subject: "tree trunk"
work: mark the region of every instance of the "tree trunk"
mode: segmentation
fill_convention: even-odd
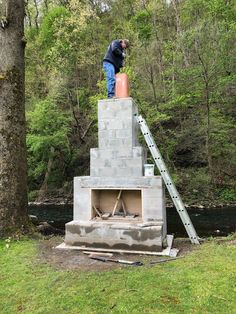
[[[29,0],[26,0],[25,3],[25,9],[28,20],[28,24],[30,28],[32,27],[31,16],[29,8]]]
[[[15,231],[28,223],[27,212],[27,180],[26,167],[25,118],[24,95],[24,48],[25,44],[24,37],[24,0],[7,0],[7,4],[4,18],[7,22],[0,29],[0,120],[0,236],[6,235]]]
[[[207,160],[209,172],[211,179],[212,182],[213,180],[213,171],[212,158],[210,146],[210,136],[211,130],[210,111],[210,91],[209,84],[210,82],[209,71],[206,64],[201,56],[199,52],[197,52],[202,68],[202,75],[204,82],[205,88],[204,92],[206,108],[206,116],[207,120],[206,125],[206,150]],[[195,46],[197,47],[197,42],[195,42]]]
[[[176,21],[176,31],[177,33],[176,40],[178,47],[178,49],[182,52],[183,56],[184,63],[185,67],[189,67],[189,63],[186,51],[184,45],[183,41],[182,43],[183,35],[182,27],[178,10],[178,2],[177,0],[173,0],[172,3],[174,8]]]
[[[37,2],[38,1],[34,0],[34,4],[36,12],[35,17],[35,25],[37,29],[39,28],[38,24],[38,20],[39,12]]]

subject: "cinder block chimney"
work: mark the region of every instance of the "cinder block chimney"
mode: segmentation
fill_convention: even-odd
[[[157,252],[162,250],[166,240],[166,214],[164,188],[161,176],[144,176],[144,165],[146,161],[145,149],[140,146],[138,139],[138,127],[135,116],[137,108],[131,97],[101,100],[98,103],[98,148],[92,148],[90,152],[90,176],[74,177],[74,220],[66,224],[65,244],[83,248],[100,249],[110,251],[135,252]]]

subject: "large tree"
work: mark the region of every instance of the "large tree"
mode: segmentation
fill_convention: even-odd
[[[27,224],[27,183],[26,166],[25,119],[24,96],[24,76],[25,72],[24,61],[24,49],[25,45],[24,36],[24,0],[4,0],[0,2],[1,13],[0,14],[1,19],[0,24],[0,120],[0,236],[8,234],[18,229]]]

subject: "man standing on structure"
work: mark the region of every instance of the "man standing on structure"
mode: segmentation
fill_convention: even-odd
[[[105,72],[106,76],[107,88],[107,92],[108,98],[113,98],[115,95],[115,82],[116,84],[115,74],[119,72],[122,67],[124,66],[125,50],[125,49],[129,47],[129,40],[127,39],[122,39],[120,40],[114,40],[109,46],[103,60],[103,68]]]

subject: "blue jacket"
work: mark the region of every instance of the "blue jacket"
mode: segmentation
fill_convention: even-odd
[[[115,69],[115,73],[117,73],[119,72],[121,67],[123,67],[124,56],[123,55],[123,49],[122,49],[120,40],[114,40],[109,46],[105,55],[103,61],[106,61],[114,65]]]

